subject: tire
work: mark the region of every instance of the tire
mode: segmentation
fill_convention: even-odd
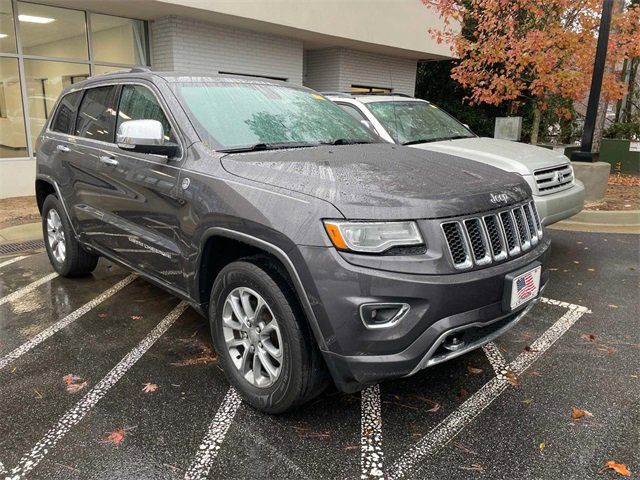
[[[328,385],[328,376],[324,364],[293,289],[268,258],[254,257],[231,263],[221,270],[214,283],[211,294],[209,308],[210,327],[216,352],[229,382],[243,397],[245,401],[257,409],[266,413],[275,414],[285,412],[319,395]],[[267,307],[259,309],[252,328],[261,325],[264,331],[257,333],[264,335],[268,330],[270,337],[263,343],[253,343],[257,334],[250,328],[243,332],[229,327],[230,323],[239,326],[238,317],[227,300],[233,298],[250,298],[250,310],[258,304],[256,296],[262,297]],[[247,363],[252,367],[256,366],[250,357],[264,358],[264,354],[276,349],[281,348],[280,362],[269,354],[268,360],[272,368],[279,365],[277,377],[248,373],[239,365],[247,354]],[[238,334],[247,335],[244,339],[245,344],[231,351],[226,341],[231,339],[236,343],[244,341]],[[257,370],[263,374],[268,372],[261,360],[261,366]],[[254,346],[253,352],[245,353],[248,345]],[[262,385],[256,384],[267,378]],[[275,318],[277,326],[271,325]],[[230,319],[229,324],[222,318]]]
[[[90,274],[96,267],[99,257],[84,250],[75,237],[73,230],[58,198],[51,193],[44,201],[42,211],[42,225],[44,241],[50,262],[56,272],[63,277],[76,277]],[[60,246],[60,242],[64,248],[63,254]]]

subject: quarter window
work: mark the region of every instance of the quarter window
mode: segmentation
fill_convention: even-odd
[[[64,96],[60,102],[54,118],[52,122],[51,129],[54,131],[66,134],[72,134],[74,129],[74,123],[78,106],[82,97],[83,91],[77,91]]]
[[[162,109],[153,93],[148,88],[138,85],[125,85],[123,88],[120,103],[117,121],[117,128],[123,122],[129,120],[139,120],[146,119],[159,121],[163,126],[165,138],[168,141],[173,138],[170,124]]]
[[[76,124],[76,135],[87,138],[113,143],[115,134],[117,99],[117,87],[113,86],[105,86],[87,90],[81,103]]]

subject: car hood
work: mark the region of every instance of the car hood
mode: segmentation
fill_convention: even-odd
[[[228,154],[221,158],[222,165],[229,173],[257,182],[298,192],[328,201],[350,219],[380,219],[441,218],[491,210],[507,203],[514,203],[530,197],[531,191],[522,178],[487,165],[451,155],[386,144],[325,146],[308,148]],[[497,204],[490,194],[504,194],[505,203]]]
[[[481,137],[461,139],[424,143],[412,146],[422,150],[446,153],[485,163],[510,172],[514,172],[523,175],[532,175],[534,170],[557,166],[563,164],[569,163],[569,159],[561,153],[548,149],[527,144],[504,140]]]

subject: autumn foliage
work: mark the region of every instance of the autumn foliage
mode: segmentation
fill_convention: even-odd
[[[444,20],[444,28],[428,30],[437,41],[449,43],[461,62],[452,70],[452,77],[470,91],[467,99],[471,104],[484,103],[496,105],[509,101],[514,108],[525,102],[532,102],[535,108],[544,110],[551,96],[574,100],[583,100],[590,87],[602,4],[602,0],[421,0],[425,5],[436,10]],[[626,88],[619,71],[625,58],[640,56],[640,6],[636,2],[623,8],[620,2],[614,9],[607,59],[608,68],[603,81],[602,95],[605,100],[617,100],[624,96]]]

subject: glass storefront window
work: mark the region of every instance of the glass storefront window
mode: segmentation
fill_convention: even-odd
[[[0,53],[16,53],[16,45],[11,0],[0,0]]]
[[[91,14],[91,36],[94,61],[132,65],[145,65],[147,58],[144,21],[99,14]]]
[[[42,5],[18,2],[18,17],[23,54],[48,57],[69,58],[88,60],[88,46],[86,30],[85,12]]]
[[[27,90],[27,101],[29,113],[29,126],[33,142],[37,136],[48,117],[52,114],[52,110],[57,99],[63,89],[72,84],[88,78],[89,74],[89,66],[85,64],[77,64],[61,62],[24,59],[25,79]]]
[[[18,60],[14,58],[0,58],[0,158],[5,158],[22,157],[27,156],[26,140],[24,118],[23,112],[18,70]]]
[[[119,71],[126,71],[129,67],[114,66],[98,65],[94,65],[94,75],[102,75],[102,74],[114,72]]]

